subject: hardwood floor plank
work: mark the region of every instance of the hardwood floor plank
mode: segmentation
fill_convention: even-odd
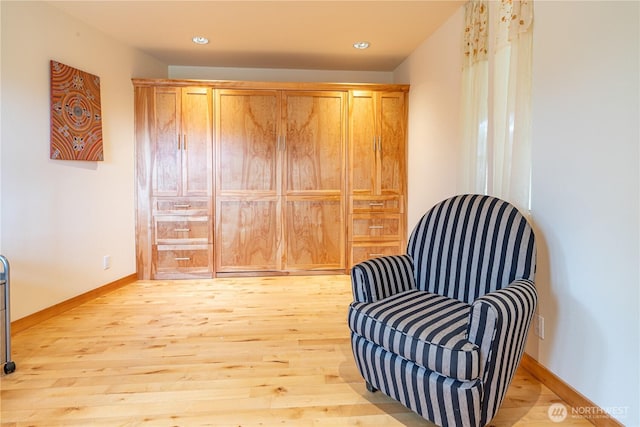
[[[0,426],[274,426],[427,426],[431,424],[381,393],[368,393],[357,370],[351,351],[346,309],[352,298],[349,276],[257,277],[178,281],[139,281],[101,296],[16,334],[11,344],[17,372],[0,378]],[[502,407],[491,426],[538,426],[550,424],[547,412],[550,405],[562,400],[521,368],[512,384]],[[585,419],[567,419],[568,425],[590,425]]]

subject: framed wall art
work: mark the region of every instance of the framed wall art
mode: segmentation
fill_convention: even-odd
[[[103,145],[101,103],[100,94],[100,77],[52,60],[50,64],[51,80],[51,125],[50,158],[60,160],[103,161]]]

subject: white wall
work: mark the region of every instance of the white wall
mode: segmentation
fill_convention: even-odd
[[[460,89],[462,63],[461,58],[462,30],[465,11],[461,8],[402,63],[394,73],[396,83],[410,84],[408,130],[408,225],[409,233],[421,216],[436,203],[455,194],[456,186],[460,131],[459,117],[461,96]]]
[[[535,8],[533,91],[533,151],[532,214],[538,230],[540,253],[538,284],[541,298],[540,312],[546,319],[546,338],[538,343],[538,361],[601,407],[628,407],[628,413],[618,418],[628,426],[640,425],[639,329],[640,325],[639,224],[640,220],[639,151],[639,78],[639,24],[640,2],[537,2]]]
[[[169,78],[178,79],[230,80],[251,81],[296,82],[333,82],[366,83],[393,83],[393,72],[359,71],[315,70],[276,69],[262,68],[246,68],[212,67],[180,66],[172,65],[169,68]]]
[[[640,193],[639,24],[640,2],[535,2],[534,38],[532,215],[538,243],[538,268],[539,310],[545,319],[546,338],[526,347],[534,358],[600,407],[612,409],[626,426],[640,426],[640,375],[638,369],[640,358],[640,266]],[[396,71],[397,81],[411,84],[409,127],[409,223],[415,222],[417,215],[455,189],[459,135],[460,45],[464,14],[461,8],[455,15],[409,57]]]
[[[135,272],[134,160],[133,95],[132,77],[166,77],[167,66],[105,36],[44,2],[2,2],[1,7],[2,56],[1,153],[1,249],[11,262],[12,278],[12,316],[15,320]],[[54,161],[49,159],[49,62],[53,59],[100,76],[105,162]],[[112,269],[102,270],[103,255],[112,255]]]

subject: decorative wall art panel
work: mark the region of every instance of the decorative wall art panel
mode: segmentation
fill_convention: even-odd
[[[55,61],[51,61],[51,137],[50,158],[60,160],[72,160],[103,161],[103,145],[100,91],[100,78],[96,76]]]

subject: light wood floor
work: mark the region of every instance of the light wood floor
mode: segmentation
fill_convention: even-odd
[[[13,339],[12,359],[18,364],[16,372],[0,379],[1,426],[244,426],[425,426],[430,424],[381,393],[367,393],[352,357],[346,320],[347,307],[351,299],[349,276],[314,276],[222,279],[195,281],[140,281],[108,294],[17,334]],[[520,369],[493,426],[539,426],[552,424],[546,414],[550,404],[562,401],[524,371]],[[583,419],[568,419],[564,424],[591,425]]]

